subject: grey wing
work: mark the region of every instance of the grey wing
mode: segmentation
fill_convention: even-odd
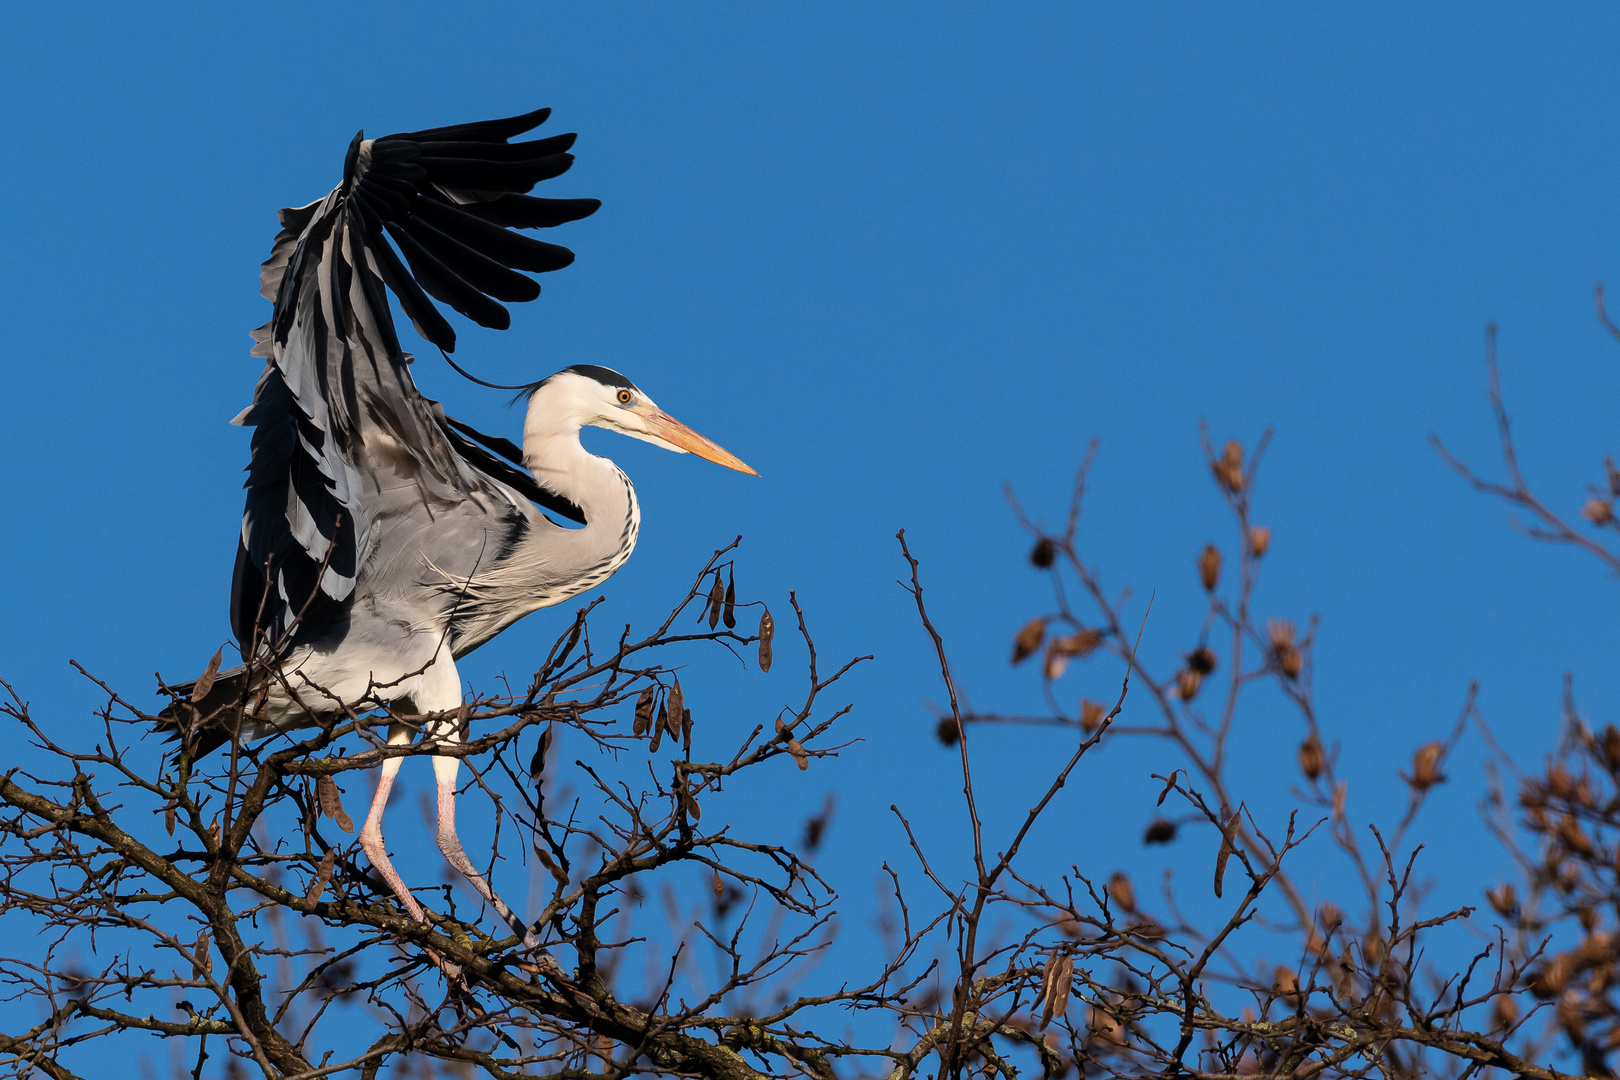
[[[321,201],[280,213],[282,228],[261,271],[262,292],[275,303],[271,320],[256,332],[254,354],[268,360],[251,405],[236,421],[254,427],[245,507],[231,601],[232,627],[245,650],[320,638],[345,618],[368,552],[381,538],[379,529],[428,526],[456,532],[510,522],[513,496],[533,498],[516,471],[487,452],[488,437],[472,440],[416,389],[389,310],[390,291],[421,336],[449,353],[456,335],[433,298],[484,326],[505,329],[511,320],[503,303],[533,300],[541,287],[524,273],[558,270],[573,260],[572,252],[511,230],[555,226],[594,213],[597,200],[533,198],[523,193],[569,169],[573,134],[515,144],[507,141],[543,123],[547,109],[517,117],[368,139],[358,134],[349,147],[342,183]]]

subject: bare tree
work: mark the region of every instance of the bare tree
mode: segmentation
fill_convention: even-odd
[[[1029,560],[1051,576],[1051,603],[1015,635],[1013,663],[1035,660],[1048,710],[1021,716],[968,709],[925,598],[923,565],[901,532],[902,571],[944,688],[936,735],[956,752],[967,877],[946,876],[900,805],[892,810],[909,847],[886,858],[886,951],[842,979],[820,963],[835,939],[835,894],[813,867],[833,804],[808,822],[800,845],[760,843],[748,821],[705,820],[705,801],[743,771],[786,779],[840,750],[838,682],[863,656],[825,669],[797,599],[786,604],[808,657],[802,702],[723,749],[704,715],[723,706],[688,702],[676,670],[718,647],[772,667],[774,622],[762,603],[736,598],[737,544],[718,550],[652,632],[604,631],[584,606],[526,686],[472,699],[456,716],[473,735],[463,744],[385,745],[390,722],[437,730],[447,717],[349,709],[309,727],[197,760],[189,736],[165,745],[150,735],[155,718],[106,686],[97,741],[70,739],[8,687],[2,710],[44,763],[0,778],[0,910],[13,934],[0,962],[0,1057],[13,1075],[82,1076],[96,1053],[139,1057],[161,1039],[175,1076],[473,1075],[609,1080],[640,1074],[715,1078],[1045,1076],[1470,1076],[1489,1070],[1552,1078],[1565,1061],[1602,1076],[1620,1036],[1615,919],[1620,915],[1620,731],[1591,732],[1569,704],[1566,739],[1544,770],[1519,770],[1501,754],[1487,781],[1489,820],[1522,884],[1491,889],[1484,909],[1425,910],[1418,836],[1425,803],[1471,724],[1489,736],[1471,690],[1403,769],[1407,796],[1382,827],[1354,816],[1334,737],[1314,704],[1315,621],[1266,616],[1257,590],[1272,536],[1251,518],[1268,438],[1219,445],[1202,432],[1207,467],[1232,519],[1232,541],[1198,550],[1187,583],[1208,600],[1180,661],[1161,669],[1136,648],[1151,605],[1105,587],[1103,571],[1081,548],[1078,528],[1097,447],[1080,468],[1062,529],[1049,533],[1012,504],[1034,541]],[[547,887],[532,921],[556,959],[538,955],[447,883],[413,921],[353,846],[339,783],[393,755],[461,754],[496,824],[482,869],[497,884],[537,868]],[[1024,853],[1027,838],[1104,741],[1148,738],[1162,750],[1157,808],[1144,807],[1144,844],[1174,843],[1198,892],[1140,896],[1126,870],[1044,864]],[[1072,732],[1072,751],[1033,787],[1028,809],[1003,836],[986,823],[974,784],[974,746],[993,725],[1042,725]],[[1294,811],[1263,820],[1230,769],[1235,737],[1255,720],[1258,688],[1278,690],[1298,718],[1298,780],[1277,780]],[[1619,567],[1611,550],[1546,508],[1519,476],[1491,354],[1488,364],[1508,483],[1485,482],[1448,457],[1472,484],[1528,510],[1537,536],[1576,545]],[[1064,702],[1058,681],[1073,663],[1112,663],[1119,691],[1108,701]],[[1583,513],[1597,529],[1614,529],[1615,472]],[[1356,884],[1330,901],[1312,901],[1330,859]],[[218,722],[250,726],[258,704],[243,700]]]

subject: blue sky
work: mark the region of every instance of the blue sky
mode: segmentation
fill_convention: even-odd
[[[1009,635],[1046,597],[1000,489],[1011,482],[1032,512],[1055,522],[1088,439],[1102,439],[1082,540],[1111,583],[1159,596],[1142,651],[1165,667],[1192,644],[1203,605],[1191,560],[1230,532],[1198,451],[1197,423],[1246,442],[1277,428],[1255,513],[1274,533],[1259,605],[1266,617],[1320,617],[1318,701],[1363,814],[1395,819],[1393,761],[1447,729],[1472,678],[1502,740],[1532,763],[1554,745],[1563,672],[1598,725],[1615,719],[1614,586],[1597,566],[1516,535],[1504,509],[1465,489],[1426,445],[1431,431],[1489,471],[1495,446],[1483,395],[1483,327],[1499,321],[1504,380],[1529,476],[1556,507],[1574,513],[1613,447],[1620,351],[1591,316],[1592,284],[1620,280],[1620,74],[1611,57],[1620,15],[1604,5],[1297,5],[481,4],[397,5],[10,6],[0,16],[0,109],[10,148],[0,178],[0,354],[6,422],[0,429],[0,672],[55,725],[89,727],[93,693],[69,671],[69,656],[130,692],[195,673],[229,634],[226,608],[248,438],[225,422],[247,402],[258,370],[246,334],[268,314],[255,280],[281,206],[307,203],[336,183],[348,138],[552,107],[551,129],[580,131],[577,167],[548,193],[602,197],[600,213],[557,234],[580,255],[503,334],[463,327],[458,359],[493,382],[526,382],[574,362],[609,364],[762,472],[758,481],[604,434],[590,441],[636,480],[646,522],[635,558],[605,589],[615,618],[657,613],[713,547],[744,534],[740,589],[775,602],[798,589],[824,655],[877,654],[847,685],[858,743],[836,762],[751,794],[761,827],[787,840],[832,787],[841,792],[828,861],[858,924],[879,862],[898,853],[890,801],[925,821],[931,844],[955,842],[952,757],[930,740],[937,680],[899,576],[895,529],[907,528],[964,684],[977,705],[1028,708],[1040,700],[1031,673],[1006,668]],[[1191,857],[1136,848],[1162,758],[1120,745],[1068,795],[1036,854],[1097,872]],[[718,738],[743,732],[800,692],[792,649],[769,677],[708,662],[682,683]],[[986,744],[981,782],[1000,821],[1022,810],[1027,771],[1067,747],[1066,737],[1031,730]],[[499,396],[424,360],[417,380],[457,416],[515,437],[522,421]],[[1285,712],[1257,711],[1235,766],[1256,786],[1291,763],[1300,732]],[[1470,737],[1430,812],[1438,835],[1477,837],[1478,739]],[[472,680],[526,671],[562,620],[542,612],[463,665]],[[1431,853],[1445,898],[1475,899],[1498,865],[1467,842]],[[1114,669],[1093,664],[1065,676],[1063,694],[1105,696]],[[1113,825],[1073,840],[1073,821]]]

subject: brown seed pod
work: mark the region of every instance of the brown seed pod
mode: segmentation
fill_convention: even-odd
[[[936,725],[935,734],[941,744],[948,747],[955,745],[960,737],[959,724],[955,716],[947,716],[940,719]]]
[[[1249,541],[1250,549],[1256,558],[1263,557],[1269,548],[1271,537],[1271,529],[1267,526],[1253,526],[1249,531]]]
[[[1055,963],[1049,963],[1043,985],[1042,998],[1044,1002],[1041,1019],[1041,1028],[1047,1027],[1055,1015],[1061,1015],[1065,1010],[1072,985],[1073,971],[1073,957],[1066,955],[1057,958]]]
[[[1198,559],[1198,568],[1201,582],[1206,591],[1213,592],[1217,586],[1223,560],[1220,552],[1212,543],[1206,545]]]
[[[1128,876],[1121,871],[1116,871],[1110,878],[1108,884],[1108,890],[1116,905],[1125,912],[1134,913],[1138,910],[1133,886]]]
[[[529,773],[532,782],[538,784],[542,776],[552,740],[552,729],[549,725],[542,731],[529,765]]]
[[[173,800],[166,804],[164,811],[164,819],[166,834],[172,837],[175,831],[177,820],[177,805]]]
[[[1274,975],[1273,989],[1279,1000],[1290,1008],[1298,1009],[1303,997],[1300,993],[1298,978],[1292,969],[1285,966],[1279,965],[1276,969]]]
[[[1194,650],[1184,655],[1188,669],[1206,676],[1212,673],[1216,668],[1218,663],[1216,654],[1206,646],[1200,646]]]
[[[1055,950],[1048,955],[1043,967],[1041,977],[1041,987],[1032,1002],[1032,1007],[1038,1007],[1049,998],[1061,954]]]
[[[712,887],[715,899],[722,899],[725,893],[725,887],[724,882],[718,870],[714,870]]]
[[[1347,943],[1330,971],[1334,986],[1335,992],[1342,1003],[1347,1003],[1352,999],[1354,992],[1354,961],[1351,945]]]
[[[1042,536],[1037,541],[1030,553],[1029,558],[1031,565],[1039,569],[1048,569],[1055,563],[1056,547],[1050,537]]]
[[[725,592],[720,573],[716,570],[713,576],[713,583],[709,592],[707,608],[707,620],[711,632],[717,628],[724,603]]]
[[[1080,721],[1082,729],[1087,734],[1094,733],[1101,725],[1106,715],[1106,707],[1100,703],[1090,699],[1082,699]]]
[[[533,844],[532,849],[537,859],[559,884],[565,887],[569,884],[567,872],[555,861],[550,853],[539,842]]]
[[[1228,860],[1235,850],[1237,828],[1240,820],[1238,811],[1234,810],[1222,825],[1222,839],[1217,857],[1214,876],[1214,891],[1216,898],[1221,898],[1223,889],[1224,877]]]
[[[682,738],[682,725],[685,713],[684,696],[677,676],[666,698],[663,719],[665,729],[671,739],[676,740]]]
[[[1439,771],[1444,750],[1444,743],[1435,741],[1422,745],[1414,754],[1411,775],[1407,781],[1415,790],[1424,791],[1445,779]]]
[[[633,734],[639,737],[645,735],[652,726],[656,693],[654,686],[646,686],[638,696],[633,719]]]
[[[649,753],[656,753],[659,749],[666,727],[667,705],[667,699],[663,707],[651,721],[651,737],[649,745]]]
[[[353,834],[354,830],[354,823],[342,806],[340,792],[335,782],[329,774],[322,774],[317,781],[316,787],[318,803],[323,814],[333,821],[342,831]]]
[[[1168,844],[1176,838],[1177,828],[1175,822],[1162,818],[1157,818],[1150,822],[1143,836],[1143,845]]]
[[[1580,511],[1581,515],[1594,525],[1600,527],[1608,524],[1614,520],[1613,504],[1610,500],[1594,497],[1587,501]]]
[[[691,709],[687,707],[682,709],[681,732],[683,751],[689,754],[691,747],[691,736],[693,727]]]
[[[722,619],[725,626],[729,629],[735,629],[736,623],[735,611],[736,603],[736,597],[734,583],[734,572],[728,571],[728,578],[723,600],[723,606]]]
[[[1296,678],[1302,669],[1302,656],[1294,641],[1296,631],[1294,623],[1287,620],[1270,620],[1268,624],[1268,634],[1277,666],[1287,678]]]
[[[1015,665],[1020,664],[1039,649],[1045,637],[1046,623],[1045,618],[1035,618],[1024,625],[1015,636],[1011,663]]]
[[[772,645],[772,639],[774,635],[774,621],[768,609],[763,608],[758,631],[758,664],[762,673],[768,673],[771,667],[773,654]]]
[[[202,674],[196,681],[191,692],[191,700],[196,703],[205,698],[214,685],[222,660],[222,648],[213,655]]]
[[[1558,996],[1563,990],[1573,972],[1575,966],[1573,957],[1566,953],[1554,957],[1530,975],[1527,984],[1532,993],[1538,998],[1545,1000]]]
[[[320,863],[315,877],[305,895],[306,904],[312,905],[320,900],[332,877],[335,869],[336,853],[335,848],[328,848]]]
[[[208,978],[212,970],[212,958],[210,950],[210,939],[208,929],[201,930],[192,947],[193,959],[193,973],[195,978],[200,980]]]
[[[1492,1025],[1494,1030],[1502,1030],[1512,1027],[1519,1017],[1520,1009],[1512,993],[1502,993],[1497,995],[1494,1001],[1492,1011]]]
[[[1500,915],[1510,918],[1514,916],[1518,908],[1518,903],[1514,886],[1510,883],[1504,883],[1496,889],[1486,891],[1485,895],[1490,906]]]
[[[1585,858],[1590,858],[1594,853],[1593,844],[1573,815],[1565,813],[1559,821],[1556,831],[1556,836],[1570,853]]]
[[[1190,669],[1183,669],[1178,673],[1177,682],[1177,694],[1184,701],[1190,701],[1197,695],[1204,677],[1200,672]]]
[[[1308,780],[1314,781],[1319,778],[1325,767],[1325,754],[1320,741],[1316,734],[1312,733],[1299,745],[1298,758],[1302,771]]]

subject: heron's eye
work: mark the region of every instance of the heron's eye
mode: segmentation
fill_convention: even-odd
[[[628,405],[632,399],[632,395],[630,391],[626,389],[620,389],[617,394],[617,399],[620,404]]]

